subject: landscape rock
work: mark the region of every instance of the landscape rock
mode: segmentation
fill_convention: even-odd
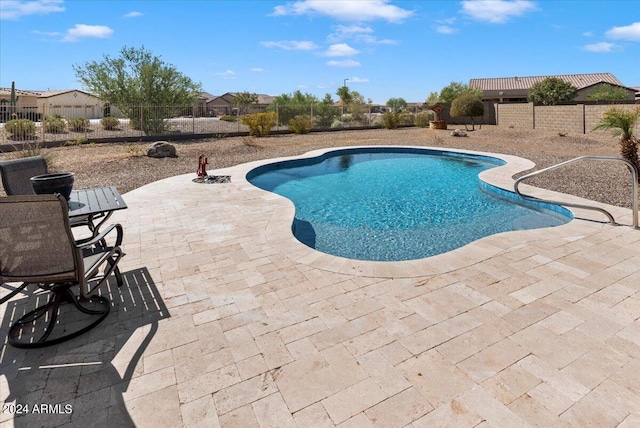
[[[467,137],[467,133],[464,131],[460,129],[456,129],[451,132],[451,136],[458,137]]]
[[[147,156],[150,157],[158,158],[173,157],[177,157],[177,152],[175,146],[165,141],[157,141],[149,146],[147,150]]]

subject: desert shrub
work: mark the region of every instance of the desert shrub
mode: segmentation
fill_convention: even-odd
[[[10,133],[13,139],[23,140],[30,139],[34,138],[36,133],[36,127],[35,122],[28,119],[14,119],[5,123],[4,127],[6,131]]]
[[[298,115],[290,119],[288,129],[297,134],[306,134],[310,132],[314,125],[314,120],[311,116],[307,115]]]
[[[400,122],[400,117],[399,113],[385,112],[382,117],[383,125],[386,129],[393,129],[397,128]]]
[[[265,136],[270,134],[272,128],[275,126],[276,122],[277,116],[275,112],[270,112],[266,113],[258,113],[247,115],[241,117],[241,122],[249,128],[249,135],[259,137]]]
[[[399,122],[400,124],[410,126],[415,124],[415,115],[412,113],[406,112],[402,112],[404,113],[400,113]]]
[[[113,130],[117,128],[117,127],[120,123],[119,119],[114,117],[105,117],[101,119],[101,124],[104,130]]]
[[[430,126],[429,125],[430,117],[428,113],[426,112],[421,112],[416,115],[415,120],[415,125],[422,128]]]
[[[56,115],[52,115],[45,117],[43,124],[46,133],[59,133],[63,132],[66,128],[66,120],[59,115],[55,114]]]
[[[373,121],[372,125],[375,126],[383,126],[384,124],[383,119],[380,117],[376,117]]]
[[[344,124],[344,122],[351,122],[354,120],[354,116],[352,114],[346,113],[348,114],[344,114],[341,116],[341,120]]]
[[[228,122],[235,122],[239,119],[238,118],[237,116],[225,115],[223,116],[222,116],[218,119],[220,120]]]
[[[450,113],[452,117],[469,117],[471,120],[473,130],[475,126],[473,117],[478,116],[482,116],[484,113],[484,105],[479,97],[473,95],[465,94],[454,99],[451,105]]]
[[[344,128],[344,123],[341,121],[337,119],[331,123],[331,129],[337,129]]]
[[[82,132],[86,131],[89,127],[90,122],[89,119],[83,118],[71,118],[69,119],[68,120],[68,125],[70,130],[74,132]]]

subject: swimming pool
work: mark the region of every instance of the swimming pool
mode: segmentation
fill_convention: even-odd
[[[568,210],[553,205],[519,200],[513,193],[492,186],[478,179],[479,172],[505,164],[502,160],[493,157],[438,150],[395,147],[375,147],[331,151],[317,157],[276,162],[253,169],[247,175],[247,180],[255,186],[290,199],[295,206],[295,216],[292,220],[292,232],[299,241],[310,247],[322,252],[352,259],[390,261],[421,259],[453,250],[485,236],[508,231],[556,226],[568,222],[572,217]]]

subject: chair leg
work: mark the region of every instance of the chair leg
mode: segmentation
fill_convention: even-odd
[[[81,304],[81,298],[75,296],[68,286],[52,291],[47,303],[25,314],[9,328],[8,341],[12,346],[20,348],[37,348],[57,344],[81,335],[96,326],[106,318],[110,310],[110,301],[102,296],[95,296],[86,300],[97,302],[102,308],[97,310],[88,308]],[[65,327],[58,320],[58,315],[61,305],[70,301],[76,309],[86,314],[96,317],[91,323],[79,329],[48,340],[56,326],[64,331]],[[46,326],[37,326],[38,321],[46,322]],[[40,336],[37,331],[45,330]],[[48,319],[42,316],[49,313]]]

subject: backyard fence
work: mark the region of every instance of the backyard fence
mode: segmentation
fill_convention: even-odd
[[[162,137],[178,139],[200,136],[236,135],[248,133],[249,128],[242,123],[242,108],[231,109],[227,106],[151,106],[147,105],[131,106],[85,105],[55,106],[43,105],[17,105],[9,115],[6,109],[0,111],[0,118],[4,123],[0,123],[0,144],[9,145],[16,142],[33,141],[44,143],[95,141],[120,141],[145,140]],[[314,130],[377,127],[382,126],[383,107],[369,105],[351,105],[343,107],[319,103],[312,105],[273,105],[247,109],[252,112],[275,112],[276,124],[271,131],[286,131],[293,117],[304,115],[311,118]],[[432,119],[431,113],[415,107],[401,111],[399,125],[410,126],[415,124],[417,115],[422,113]],[[12,119],[24,119],[18,127]],[[232,112],[227,115],[219,115],[219,112]]]

